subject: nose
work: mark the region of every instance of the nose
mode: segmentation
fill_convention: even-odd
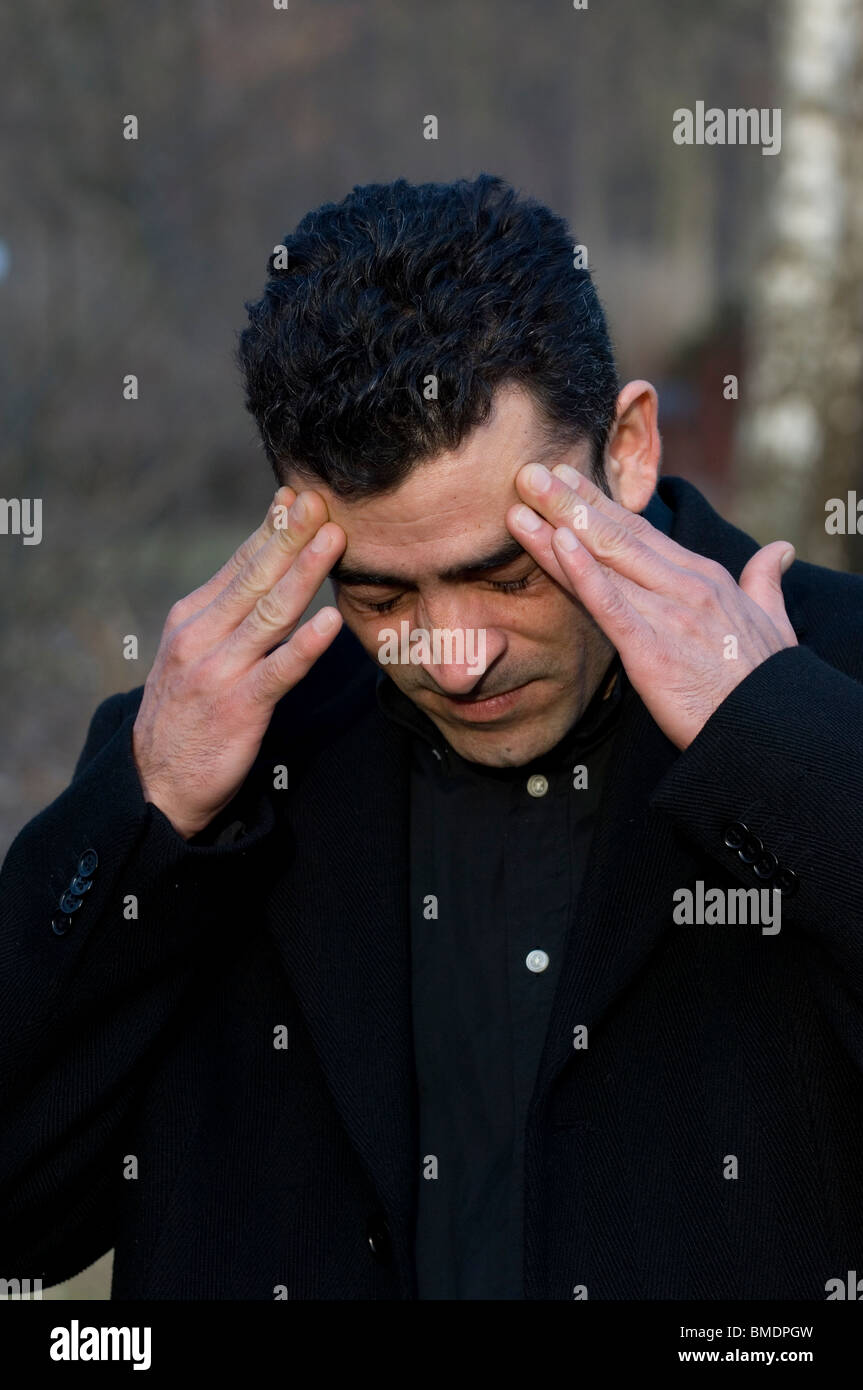
[[[446,611],[436,604],[433,615],[428,604],[419,603],[416,624],[426,632],[426,659],[419,663],[444,693],[452,695],[469,695],[479,683],[487,670],[506,648],[506,636],[497,628],[483,626],[481,611],[474,605],[447,606]]]

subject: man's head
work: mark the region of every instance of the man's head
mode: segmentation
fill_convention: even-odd
[[[573,263],[573,239],[563,220],[489,175],[449,185],[372,185],[309,214],[285,240],[287,267],[277,270],[275,253],[262,300],[247,306],[250,321],[237,347],[247,398],[278,481],[319,491],[348,541],[334,575],[339,611],[371,656],[380,659],[382,629],[484,631],[485,668],[444,661],[387,665],[387,672],[467,759],[493,765],[520,765],[553,746],[582,712],[612,654],[610,644],[580,604],[521,551],[505,524],[506,510],[517,501],[514,476],[528,461],[569,462],[634,511],[646,505],[656,477],[655,392],[645,383],[631,383],[621,394],[604,317],[587,270]],[[603,466],[614,442],[610,481]],[[507,693],[505,700],[483,706],[482,699]]]

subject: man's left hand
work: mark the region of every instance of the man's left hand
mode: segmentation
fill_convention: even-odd
[[[675,746],[683,751],[734,687],[771,655],[798,642],[786,612],[780,580],[795,553],[789,541],[774,541],[756,552],[744,567],[738,584],[721,564],[678,545],[641,516],[618,505],[583,475],[563,464],[550,471],[539,465],[528,465],[516,475],[516,489],[526,505],[516,504],[507,511],[507,527],[543,569],[585,607],[618,651],[629,679],[657,724]],[[528,531],[523,523],[531,518],[540,524]]]

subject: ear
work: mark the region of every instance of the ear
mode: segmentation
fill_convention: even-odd
[[[645,508],[656,486],[661,458],[661,442],[658,430],[658,400],[655,388],[646,380],[634,380],[625,385],[618,396],[615,421],[605,453],[605,473],[614,500],[628,510],[639,513]]]

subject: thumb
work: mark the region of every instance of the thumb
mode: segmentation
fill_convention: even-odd
[[[796,557],[792,543],[779,540],[762,547],[746,564],[740,576],[739,587],[768,614],[780,630],[791,628],[781,587],[782,576]]]

